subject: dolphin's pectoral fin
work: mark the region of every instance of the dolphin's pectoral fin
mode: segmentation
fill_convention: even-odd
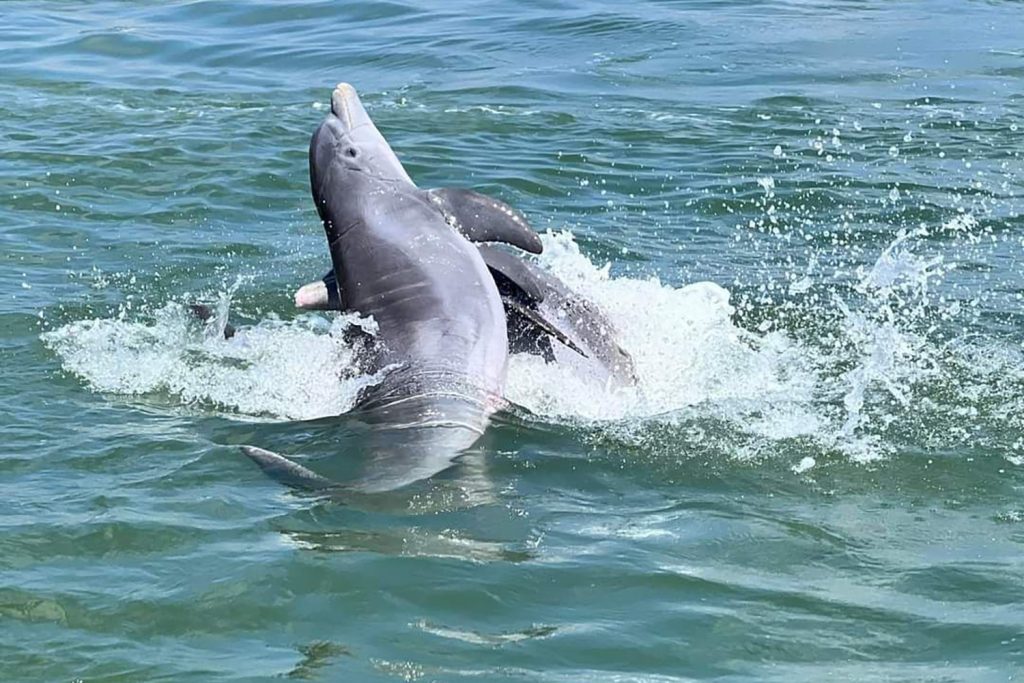
[[[530,263],[503,249],[488,245],[477,245],[478,250],[492,274],[500,294],[505,309],[510,341],[514,352],[523,351],[540,354],[550,361],[551,354],[547,339],[551,337],[584,357],[589,357],[582,349],[537,310],[537,305],[543,302],[552,288],[550,277]]]
[[[340,285],[337,279],[334,269],[332,268],[321,278],[328,293],[328,303],[331,309],[336,309],[340,310],[344,308],[342,301],[341,294]]]
[[[531,318],[520,314],[519,309],[526,309],[528,313],[531,309],[521,304],[515,299],[508,301],[503,297],[502,302],[504,309],[506,321],[509,354],[525,354],[541,356],[548,363],[556,362],[557,358],[552,345],[552,338],[541,329],[536,326]]]
[[[523,319],[533,325],[542,332],[550,336],[585,358],[589,358],[588,354],[561,331],[532,308],[526,306],[510,297],[502,297],[502,301],[507,311],[511,310]]]
[[[285,457],[261,448],[249,446],[240,446],[242,452],[256,463],[268,476],[277,481],[288,486],[314,491],[322,491],[327,489],[338,488],[339,485],[317,474],[311,470]]]
[[[521,213],[505,203],[474,191],[462,189],[443,188],[428,190],[426,194],[430,202],[440,210],[449,224],[472,242],[503,242],[538,255],[543,249],[540,238]]]

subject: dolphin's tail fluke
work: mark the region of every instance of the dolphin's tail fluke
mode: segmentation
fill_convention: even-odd
[[[241,451],[258,465],[268,476],[277,481],[288,486],[314,491],[323,491],[329,489],[339,488],[339,485],[303,466],[283,456],[261,448],[250,446],[241,446]]]

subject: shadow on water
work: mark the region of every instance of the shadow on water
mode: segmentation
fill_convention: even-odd
[[[374,449],[381,447],[380,429],[349,415],[298,422],[276,423],[242,423],[221,418],[201,419],[203,437],[221,444],[261,443],[342,484],[341,491],[313,492],[290,489],[269,478],[232,447],[227,455],[245,463],[254,494],[270,498],[281,493],[292,501],[269,525],[295,548],[312,553],[365,553],[417,557],[448,558],[476,563],[529,561],[534,555],[530,528],[508,512],[516,497],[506,476],[494,477],[494,449],[515,449],[515,440],[523,425],[500,419],[474,447],[458,455],[449,467],[435,475],[389,491],[364,493],[343,486],[361,476],[368,462],[376,465]],[[407,457],[416,457],[416,443],[398,430],[386,435],[408,449]],[[387,466],[404,467],[404,459]]]

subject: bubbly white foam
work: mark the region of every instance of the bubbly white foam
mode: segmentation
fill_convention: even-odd
[[[618,327],[623,346],[633,356],[639,381],[637,389],[596,388],[567,368],[549,365],[536,356],[519,355],[512,358],[508,390],[509,398],[539,414],[590,420],[622,420],[665,415],[692,406],[704,405],[721,415],[741,415],[752,407],[775,414],[784,405],[789,420],[762,419],[749,426],[777,438],[813,431],[816,416],[799,408],[812,403],[816,378],[807,364],[806,354],[781,334],[754,335],[734,324],[729,292],[715,283],[703,282],[676,288],[654,279],[611,278],[608,267],[598,268],[583,255],[569,233],[547,234],[541,263],[578,292],[596,302]]]
[[[320,315],[301,315],[289,321],[272,318],[238,331],[232,339],[224,339],[222,333],[227,311],[226,306],[205,326],[198,324],[190,312],[179,303],[170,303],[155,311],[147,320],[126,320],[124,315],[108,319],[94,319],[74,322],[43,334],[43,341],[59,355],[64,370],[82,378],[95,391],[128,395],[167,394],[186,404],[205,405],[246,416],[279,419],[308,419],[339,414],[351,408],[358,390],[375,379],[358,371],[355,349],[343,340],[343,332],[353,321],[350,316],[339,316],[333,323]]]

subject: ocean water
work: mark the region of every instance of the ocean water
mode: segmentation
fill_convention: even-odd
[[[1010,2],[531,0],[524,2],[77,2],[7,0],[0,7],[0,670],[1,681],[684,681],[1014,681],[1024,668],[1024,4]],[[370,112],[421,187],[467,186],[511,202],[545,235],[541,263],[597,302],[618,326],[641,379],[636,390],[607,389],[532,357],[512,357],[507,395],[516,404],[453,469],[403,491],[348,505],[293,493],[267,478],[236,450],[244,442],[312,458],[345,457],[361,436],[340,414],[365,383],[341,334],[349,318],[294,311],[291,293],[329,268],[324,238],[308,195],[306,148],[337,81],[354,82]],[[194,300],[214,303],[221,316],[204,329],[185,313]],[[242,331],[226,342],[217,327],[228,319]]]

